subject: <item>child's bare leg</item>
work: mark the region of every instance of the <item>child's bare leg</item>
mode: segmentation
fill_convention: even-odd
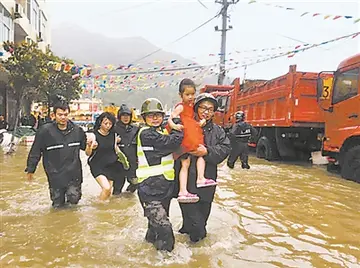
[[[199,188],[213,186],[217,185],[217,182],[211,179],[205,178],[205,168],[206,164],[204,159],[203,157],[199,157],[196,164],[197,166],[197,175],[198,173],[197,180],[197,187]]]
[[[197,184],[206,182],[205,181],[205,165],[206,165],[205,161],[203,157],[198,157],[196,165],[197,165]]]
[[[179,174],[179,195],[186,195],[188,194],[187,187],[188,171],[190,164],[190,157],[185,158],[187,159],[181,159],[181,168]]]

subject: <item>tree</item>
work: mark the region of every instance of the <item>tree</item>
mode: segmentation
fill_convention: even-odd
[[[73,61],[69,59],[59,57],[53,54],[53,52],[49,49],[43,54],[42,62],[46,64],[42,67],[47,70],[45,75],[39,86],[39,94],[36,100],[47,103],[48,108],[53,105],[54,96],[59,95],[63,96],[68,101],[79,98],[81,93],[80,83],[78,79],[73,79],[73,74],[77,73],[77,69],[74,65]],[[60,63],[60,69],[55,68]]]
[[[23,103],[25,98],[31,100],[35,98],[38,93],[39,84],[44,78],[47,70],[43,68],[44,64],[42,60],[43,51],[39,50],[36,43],[28,43],[24,42],[20,43],[15,43],[7,41],[3,45],[4,50],[10,53],[10,57],[2,63],[3,68],[8,72],[9,81],[8,85],[14,96],[16,103],[16,111],[17,113],[15,123],[15,129],[18,124],[20,115],[23,109]]]
[[[63,96],[68,100],[74,99],[79,97],[80,90],[79,81],[72,79],[72,74],[69,72],[54,70],[53,66],[49,64],[50,61],[63,62],[69,66],[72,62],[66,59],[61,59],[53,54],[49,49],[44,53],[39,49],[37,43],[26,43],[28,42],[16,43],[7,41],[3,43],[4,50],[10,53],[10,57],[0,65],[8,72],[8,85],[14,96],[16,103],[16,115],[14,133],[16,132],[20,116],[22,113],[25,99],[30,103],[35,100],[46,100],[49,106],[52,104],[50,100],[52,95],[59,94]],[[10,152],[14,150],[10,149]]]

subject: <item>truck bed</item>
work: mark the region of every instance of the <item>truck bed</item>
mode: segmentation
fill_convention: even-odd
[[[242,88],[237,94],[237,110],[245,111],[246,115],[246,120],[254,126],[281,127],[324,127],[324,114],[317,104],[316,92],[317,78],[318,74],[309,72],[296,72],[296,66],[290,66],[290,70],[287,74],[254,86]]]

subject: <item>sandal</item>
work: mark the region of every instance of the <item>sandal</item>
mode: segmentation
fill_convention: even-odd
[[[217,184],[217,182],[211,179],[205,179],[205,181],[206,182],[197,184],[197,188],[201,188],[205,187],[216,186]]]
[[[120,150],[117,154],[118,158],[118,160],[121,164],[122,163],[123,166],[125,170],[128,170],[130,167],[128,160],[125,154],[121,151]]]
[[[179,203],[195,203],[199,201],[199,199],[198,195],[190,193],[188,193],[184,195],[179,195],[177,199]]]

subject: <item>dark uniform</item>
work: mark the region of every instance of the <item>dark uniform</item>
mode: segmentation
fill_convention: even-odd
[[[121,137],[121,141],[118,145],[120,149],[126,156],[130,165],[129,171],[124,169],[120,171],[119,177],[114,183],[113,195],[117,195],[120,194],[125,182],[125,177],[130,184],[126,190],[132,192],[136,191],[136,184],[133,184],[133,179],[136,178],[137,161],[136,148],[136,138],[139,128],[130,122],[127,126],[120,120],[120,116],[124,114],[132,115],[131,110],[127,106],[123,104],[120,108],[118,112],[118,122],[116,123],[114,128],[116,133]]]
[[[196,193],[200,198],[199,202],[195,203],[180,203],[183,220],[183,225],[179,232],[189,234],[191,241],[196,242],[206,237],[207,232],[206,229],[207,222],[210,214],[216,188],[215,186],[211,187],[197,188],[196,183],[197,178],[196,157],[191,155],[190,156],[191,162],[189,169],[187,186],[187,190],[192,193]],[[203,157],[206,163],[205,172],[205,177],[217,181],[217,165],[224,161],[231,151],[230,141],[222,127],[215,124],[211,120],[203,127],[204,135],[204,140],[208,153],[208,154]],[[206,100],[210,101],[214,101],[215,109],[216,111],[217,105],[216,101],[210,94],[203,93],[198,96],[194,106],[195,110],[201,102]],[[178,186],[178,178],[181,165],[180,159],[175,162],[176,185]],[[178,188],[177,186],[174,192],[174,197],[177,197],[178,193]]]
[[[63,131],[59,129],[56,122],[43,125],[37,132],[27,160],[27,167],[25,172],[30,173],[34,173],[41,156],[43,157],[43,164],[48,180],[51,198],[53,207],[61,207],[65,205],[66,201],[72,204],[77,204],[81,197],[81,185],[83,181],[82,168],[80,157],[80,149],[85,150],[86,146],[86,135],[82,129],[69,121],[67,124],[67,129]]]
[[[237,122],[233,126],[229,133],[232,143],[232,150],[227,162],[228,167],[233,168],[236,161],[239,156],[241,161],[243,169],[250,169],[248,162],[248,158],[249,150],[248,143],[251,137],[257,136],[257,131],[249,123],[244,122],[245,114],[241,111],[236,114]]]
[[[145,239],[152,244],[159,250],[173,251],[175,240],[171,224],[169,220],[169,209],[170,203],[174,189],[174,163],[172,153],[178,149],[181,144],[183,137],[182,132],[173,131],[167,134],[165,129],[161,127],[144,127],[139,130],[137,141],[138,170],[136,170],[137,178],[139,183],[138,190],[139,199],[144,210],[144,216],[148,218],[148,228]],[[143,117],[150,113],[163,113],[162,105],[157,99],[151,98],[144,102],[141,109]]]

